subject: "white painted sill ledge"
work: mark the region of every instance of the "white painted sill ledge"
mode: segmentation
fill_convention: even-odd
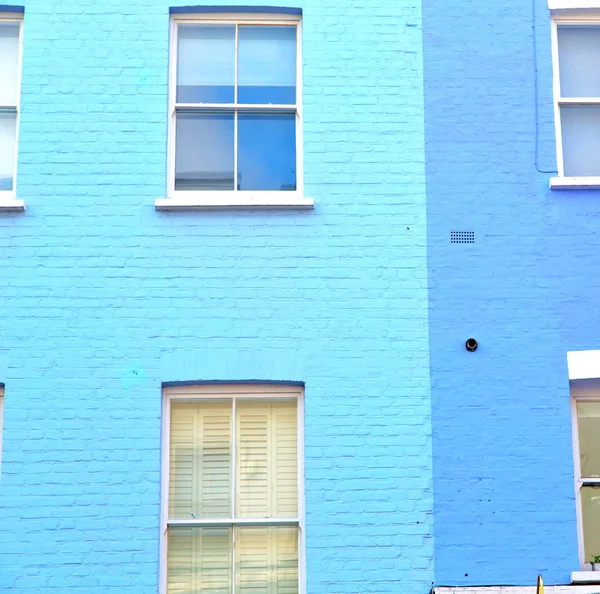
[[[600,571],[578,571],[571,573],[571,583],[576,584],[600,584]]]
[[[157,199],[155,203],[155,209],[161,211],[204,210],[258,209],[284,209],[307,210],[314,209],[314,199],[305,197],[296,192],[262,192],[258,193],[234,192],[175,192],[171,198]]]
[[[433,594],[536,594],[537,590],[536,586],[484,586],[480,587],[474,586],[448,587],[436,587],[433,588]],[[544,585],[545,594],[598,594],[600,591],[598,585],[583,584],[560,585],[558,586]]]
[[[15,199],[13,193],[8,193],[7,192],[8,196],[4,196],[0,192],[0,213],[5,212],[23,212],[26,210],[26,206],[25,201]]]
[[[595,176],[591,177],[550,177],[550,190],[600,190],[600,176]]]
[[[572,10],[595,9],[600,8],[600,0],[548,0],[548,6],[551,11],[556,10]]]
[[[581,189],[600,189],[600,176],[593,176],[589,177],[550,177],[550,189],[574,190]]]

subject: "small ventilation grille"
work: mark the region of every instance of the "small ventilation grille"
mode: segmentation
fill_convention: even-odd
[[[475,233],[472,231],[451,231],[451,243],[470,244],[475,244]]]

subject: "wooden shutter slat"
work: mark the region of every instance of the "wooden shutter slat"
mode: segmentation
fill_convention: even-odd
[[[265,401],[267,402],[239,402],[237,406],[237,455],[238,459],[237,480],[237,514],[241,517],[296,517],[298,512],[297,498],[297,402]]]
[[[174,402],[171,409],[171,446],[170,465],[169,518],[228,518],[231,514],[231,475],[232,411],[231,402],[225,401],[218,402],[205,401],[201,402]]]
[[[286,527],[253,527],[236,529],[236,594],[298,594],[298,529]]]
[[[170,528],[168,542],[168,594],[231,594],[232,559],[232,551],[231,528]]]

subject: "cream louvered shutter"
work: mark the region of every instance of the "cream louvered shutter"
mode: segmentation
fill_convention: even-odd
[[[231,494],[232,404],[228,401],[222,402],[206,401],[204,402],[173,402],[171,410],[171,442],[170,459],[169,518],[227,518],[231,516]]]
[[[231,594],[232,559],[232,537],[231,528],[178,528],[169,528],[168,553],[168,594],[201,594]]]
[[[273,515],[277,517],[296,517],[298,513],[298,470],[297,461],[298,457],[297,448],[297,403],[293,402],[285,402],[273,403],[272,413],[274,428],[274,442],[275,456],[273,468],[274,487],[273,491],[276,496],[273,505]]]
[[[295,401],[261,402],[238,401],[237,406],[236,431],[237,435],[237,477],[236,486],[237,514],[239,518],[258,517],[296,517],[298,513],[297,478],[297,406]]]
[[[236,594],[298,594],[298,527],[248,527],[236,529]]]
[[[194,528],[178,528],[174,529],[170,528],[168,538],[168,570],[167,574],[168,590],[169,594],[188,593],[192,591],[193,572],[193,552]]]

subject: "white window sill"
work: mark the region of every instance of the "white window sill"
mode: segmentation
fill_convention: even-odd
[[[600,176],[591,176],[589,177],[554,177],[550,178],[550,189],[571,189],[575,190],[580,189],[600,189]]]
[[[571,583],[575,584],[596,583],[600,583],[600,571],[579,571],[571,573]]]
[[[548,0],[548,6],[550,10],[566,10],[581,9],[600,8],[600,0]]]
[[[258,193],[234,192],[182,192],[174,194],[172,198],[159,199],[155,200],[155,208],[162,211],[177,210],[207,210],[230,209],[314,209],[314,200],[300,195],[295,192],[262,192]]]
[[[12,194],[7,192],[8,196],[3,196],[1,191],[0,193],[0,212],[24,212],[26,209],[25,201],[21,200],[16,200]]]

